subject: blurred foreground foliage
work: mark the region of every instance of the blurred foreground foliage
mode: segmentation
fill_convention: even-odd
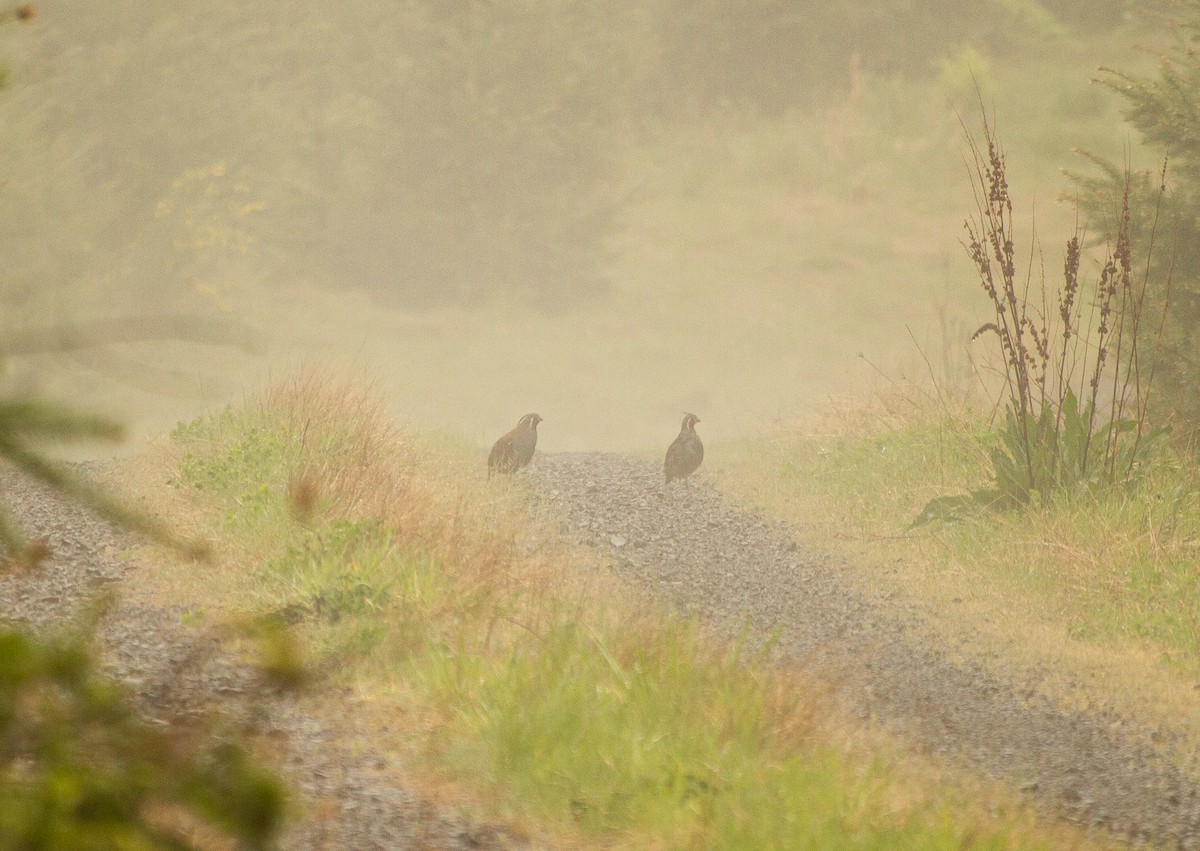
[[[120,688],[97,673],[97,662],[89,647],[90,627],[55,637],[36,637],[23,630],[0,627],[0,849],[174,849],[198,847],[200,837],[223,836],[246,848],[268,848],[283,819],[283,785],[239,744],[178,723],[159,725],[139,717]]]
[[[168,527],[149,516],[130,508],[68,467],[49,459],[35,448],[39,442],[89,439],[120,440],[124,433],[123,427],[110,419],[74,411],[66,407],[32,398],[12,398],[0,393],[0,458],[85,506],[111,522],[138,532],[194,558],[204,557],[206,550],[202,542],[185,540]],[[28,543],[19,525],[12,517],[4,500],[0,496],[0,546],[9,561],[34,566],[48,553],[46,542]]]
[[[221,835],[250,848],[266,848],[283,821],[284,786],[235,739],[201,723],[172,722],[160,725],[141,717],[120,687],[101,675],[91,645],[100,609],[59,636],[39,635],[24,627],[0,624],[0,849],[172,849],[196,847],[197,837]],[[114,522],[195,554],[199,549],[180,540],[171,528],[129,508],[70,469],[47,459],[34,445],[49,438],[118,438],[123,431],[117,423],[33,399],[0,398],[0,457]],[[27,542],[19,525],[0,500],[0,536],[8,567],[37,568],[50,553],[50,541]],[[268,680],[283,686],[297,685],[300,678],[289,643],[278,629],[255,629]]]
[[[221,835],[247,848],[267,848],[282,822],[284,790],[280,781],[248,753],[235,736],[221,733],[207,723],[174,720],[161,725],[141,717],[120,687],[101,675],[91,645],[102,607],[61,635],[49,636],[0,622],[0,849],[172,849],[197,847],[197,837]],[[0,458],[115,523],[196,557],[203,553],[203,545],[184,541],[171,527],[132,509],[68,467],[48,459],[39,448],[46,440],[119,439],[124,431],[116,422],[31,398],[13,398],[0,393]],[[286,689],[299,685],[303,677],[291,641],[277,626],[254,624],[243,630],[258,643],[266,682]],[[4,551],[3,567],[36,569],[52,553],[50,541],[27,542],[21,527],[0,498],[0,543]]]
[[[36,634],[27,628],[0,622],[0,851],[55,849],[183,849],[210,845],[214,839],[253,849],[270,847],[284,816],[284,786],[232,736],[223,736],[201,723],[158,723],[141,717],[121,687],[101,674],[91,644],[103,607],[99,606],[58,635]],[[120,439],[124,429],[116,422],[34,398],[15,397],[7,392],[0,394],[0,458],[118,524],[197,555],[199,547],[185,543],[170,528],[128,507],[68,468],[47,458],[39,447],[47,440]],[[0,541],[6,566],[37,567],[50,553],[48,541],[29,542],[0,498]],[[34,6],[29,4],[0,12],[0,23],[34,19]],[[17,349],[38,350],[45,340],[29,333]],[[268,676],[279,681],[271,667],[280,667],[268,656]]]
[[[280,781],[247,752],[236,736],[224,734],[204,722],[171,721],[162,725],[141,717],[122,689],[101,674],[91,646],[101,609],[58,636],[39,635],[25,627],[0,624],[0,849],[173,849],[198,847],[199,837],[223,836],[247,848],[267,848],[282,822],[284,790]],[[51,460],[29,444],[49,438],[119,438],[123,430],[116,423],[34,399],[0,398],[0,459],[36,477],[113,522],[197,555],[199,547],[182,541],[171,528],[123,505],[106,491]],[[291,643],[279,629],[265,623],[249,631],[262,650],[264,674],[276,686],[293,687],[302,679]],[[36,568],[51,553],[49,541],[26,542],[21,528],[0,499],[0,537],[8,567]]]

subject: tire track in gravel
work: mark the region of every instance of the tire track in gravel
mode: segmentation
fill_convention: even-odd
[[[122,590],[138,580],[138,563],[122,556],[138,542],[38,484],[7,470],[0,470],[0,487],[16,519],[31,538],[46,537],[53,556],[36,572],[0,572],[0,620],[42,630],[67,623],[97,592],[112,591],[117,601],[102,623],[99,639],[104,667],[127,686],[143,715],[160,723],[218,713],[224,722],[268,738],[285,755],[279,767],[301,809],[290,821],[279,839],[280,847],[291,849],[438,849],[442,851],[480,851],[528,847],[499,825],[471,824],[453,813],[441,812],[400,783],[392,766],[372,748],[371,731],[360,726],[349,708],[334,728],[307,709],[303,698],[267,694],[253,671],[237,663],[212,631],[183,625],[186,606],[152,607],[123,598]],[[82,469],[99,469],[104,465],[93,462]]]
[[[911,626],[915,613],[902,602],[863,595],[840,582],[827,557],[801,548],[783,529],[729,503],[705,480],[664,488],[660,466],[648,460],[606,453],[542,453],[527,471],[544,505],[568,539],[607,553],[614,571],[679,609],[698,614],[736,635],[747,623],[760,637],[779,629],[781,651],[832,677],[843,710],[877,721],[933,754],[943,755],[974,771],[1024,790],[1044,811],[1087,826],[1106,827],[1131,839],[1191,851],[1200,849],[1200,766],[1181,764],[1169,731],[1144,727],[1109,710],[1073,711],[1061,708],[999,665],[980,661],[957,662],[923,642]]]

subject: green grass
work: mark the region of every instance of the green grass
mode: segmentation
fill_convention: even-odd
[[[222,606],[274,612],[296,622],[312,645],[315,667],[370,694],[401,694],[410,712],[438,718],[428,739],[414,748],[433,771],[477,790],[497,815],[535,823],[540,830],[610,847],[771,848],[1048,848],[1048,840],[976,811],[953,790],[917,792],[902,783],[900,769],[886,760],[845,755],[816,733],[820,690],[732,647],[715,647],[694,623],[652,616],[615,591],[589,593],[563,564],[538,563],[514,543],[524,535],[519,486],[483,483],[476,456],[442,443],[430,480],[408,444],[420,439],[394,432],[355,397],[311,385],[180,427],[174,435],[181,452],[174,485],[216,520],[215,536],[235,557],[230,577],[205,583],[219,599],[221,582],[250,591],[226,592]],[[363,440],[374,443],[384,464],[356,466]],[[297,498],[297,480],[310,482],[317,499]],[[461,463],[470,464],[472,482],[454,478]],[[389,497],[374,501],[370,492],[383,488]]]
[[[489,778],[504,787],[507,806],[554,819],[567,812],[586,831],[606,835],[629,830],[663,839],[668,847],[765,848],[959,848],[964,838],[961,825],[940,823],[936,813],[920,808],[899,816],[880,807],[888,795],[886,770],[863,773],[850,768],[836,753],[812,741],[782,751],[777,743],[781,718],[795,725],[800,736],[812,709],[797,694],[773,693],[770,673],[733,653],[713,656],[690,624],[672,624],[643,635],[636,646],[617,631],[602,633],[566,619],[541,638],[538,653],[524,653],[447,683],[450,697],[474,736],[457,754],[462,770]],[[995,832],[976,847],[1007,847],[1004,835]]]

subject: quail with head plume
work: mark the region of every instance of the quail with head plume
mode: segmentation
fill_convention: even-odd
[[[674,479],[686,479],[699,468],[704,456],[704,448],[700,438],[695,431],[695,425],[701,421],[694,414],[685,413],[682,423],[680,433],[668,448],[664,464],[665,479],[668,484]]]
[[[494,473],[512,473],[527,465],[533,457],[537,441],[537,426],[543,419],[538,413],[528,413],[521,418],[516,427],[498,439],[493,446],[488,456],[488,478]]]

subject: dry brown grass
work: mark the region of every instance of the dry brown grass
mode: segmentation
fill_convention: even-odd
[[[521,594],[521,614],[508,617],[525,629],[536,629],[543,619],[543,589],[556,588],[561,601],[573,588],[576,594],[588,594],[578,573],[564,569],[561,550],[547,545],[551,533],[537,523],[520,497],[520,485],[506,482],[484,488],[480,463],[403,426],[388,414],[381,397],[370,385],[352,379],[334,378],[317,370],[306,370],[267,389],[254,403],[264,416],[300,438],[300,458],[290,485],[292,507],[298,516],[314,511],[341,518],[377,520],[393,531],[399,548],[433,553],[460,586],[462,599],[473,599],[478,591]]]

